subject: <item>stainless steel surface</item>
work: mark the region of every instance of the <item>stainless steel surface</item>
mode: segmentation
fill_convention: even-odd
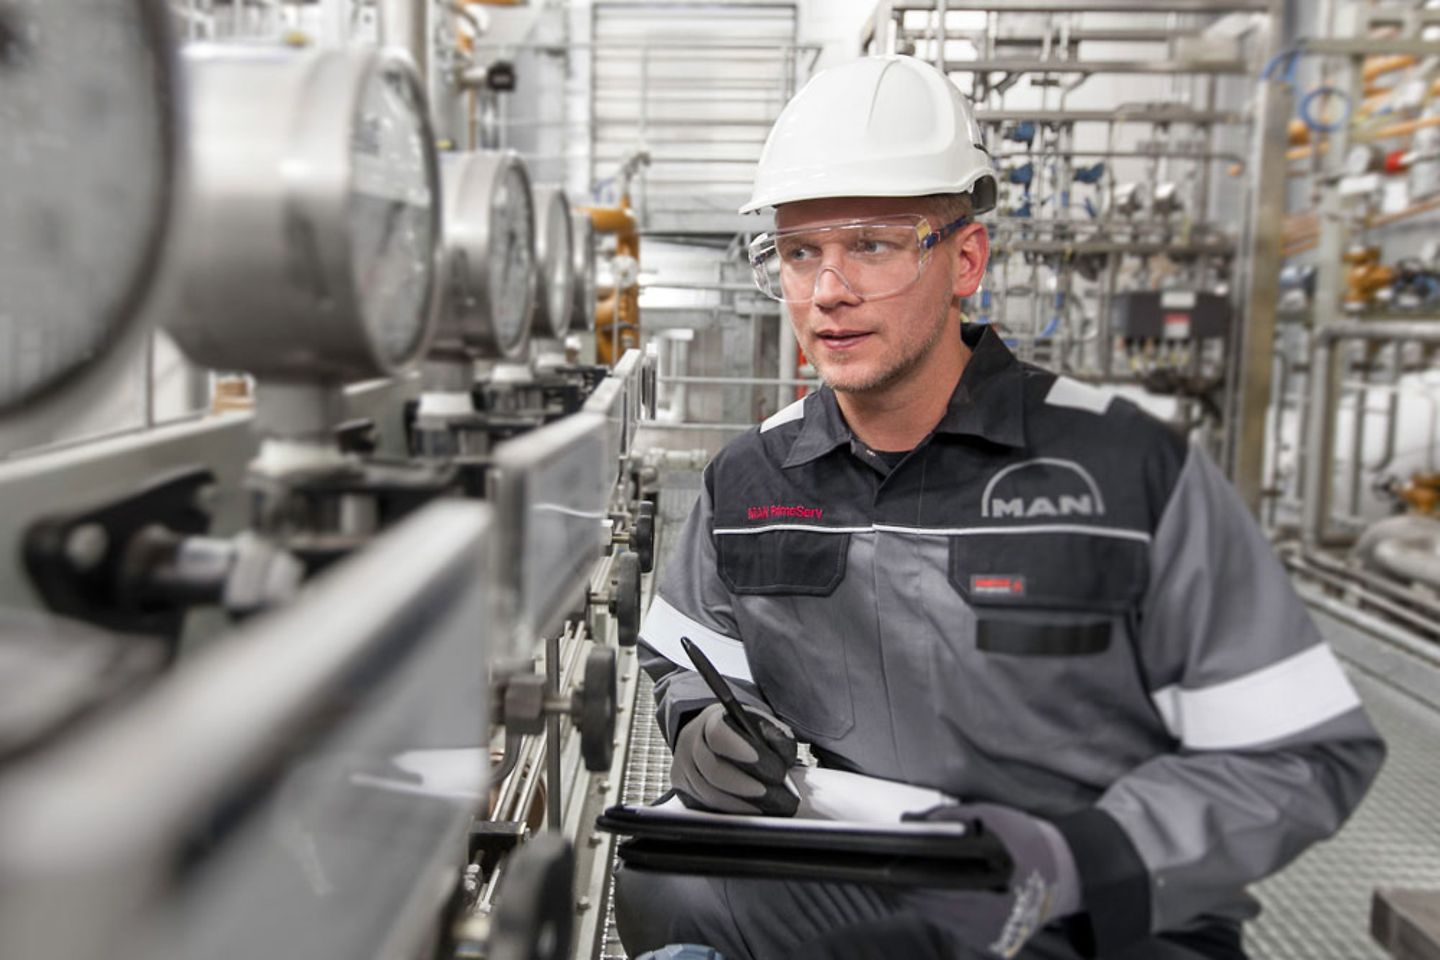
[[[189,154],[192,180],[177,221],[179,260],[170,267],[178,301],[164,325],[191,361],[214,368],[244,370],[262,379],[351,381],[394,373],[422,355],[429,341],[440,280],[440,206],[437,160],[420,81],[401,57],[372,50],[304,50],[204,47],[187,50],[186,75],[191,91]]]
[[[545,635],[557,630],[582,598],[595,562],[602,557],[606,512],[615,475],[606,454],[605,423],[600,415],[581,412],[500,444],[494,451],[489,497],[496,509],[502,555],[511,559],[503,574],[501,598],[510,630],[497,645],[497,656],[508,663],[532,658]]]
[[[597,262],[596,237],[592,221],[587,214],[577,212],[572,215],[573,219],[574,290],[575,300],[572,314],[571,327],[579,331],[594,331],[596,322],[597,296]]]
[[[1323,546],[1335,539],[1331,517],[1333,490],[1332,462],[1335,439],[1335,407],[1341,375],[1337,346],[1341,341],[1411,341],[1432,344],[1440,343],[1440,323],[1433,320],[1360,320],[1332,321],[1317,327],[1312,334],[1309,382],[1309,400],[1305,416],[1305,444],[1301,461],[1303,505],[1301,535],[1307,547]]]
[[[1284,150],[1291,97],[1274,83],[1261,85],[1255,97],[1254,131],[1248,170],[1255,180],[1246,196],[1253,207],[1243,218],[1237,262],[1240,324],[1229,346],[1225,401],[1226,406],[1224,467],[1251,512],[1258,515],[1265,478],[1266,415],[1272,401],[1272,375],[1276,333],[1275,320],[1279,292],[1278,277],[1282,265],[1281,236],[1285,213],[1286,165]],[[1254,41],[1268,58],[1281,44],[1279,7],[1273,5],[1272,14]]]
[[[529,336],[537,266],[535,208],[526,168],[512,152],[470,152],[442,155],[441,165],[444,199],[443,219],[445,275],[431,355],[515,359],[524,352]]]
[[[535,273],[536,289],[532,336],[561,340],[570,331],[575,307],[575,288],[576,280],[572,214],[569,201],[563,190],[540,188],[535,192],[537,269]]]
[[[1178,74],[1245,74],[1251,67],[1244,61],[1178,60],[1099,60],[1073,61],[1061,59],[1008,58],[979,58],[972,60],[947,61],[944,68],[948,72],[1002,72],[1010,74],[1042,73],[1087,75],[1104,73],[1161,75]]]
[[[258,441],[250,413],[231,413],[72,446],[0,462],[0,606],[33,607],[41,605],[23,568],[21,545],[25,531],[37,518],[125,494],[165,471],[184,464],[203,463],[215,473],[217,482],[212,532],[225,535],[241,529],[248,520],[249,501],[241,485],[246,467],[256,453]],[[404,456],[403,404],[417,389],[413,379],[356,385],[343,392],[344,417],[375,420],[381,439],[380,453],[390,456]]]
[[[0,779],[0,955],[40,960],[102,955],[115,958],[382,957],[414,954],[422,948],[462,867],[465,834],[473,811],[484,799],[489,635],[496,626],[489,587],[493,561],[490,512],[483,504],[435,503],[314,581],[292,605],[245,623],[228,641],[190,659],[105,719],[6,769]],[[469,789],[425,776],[438,757]]]
[[[1125,124],[1173,123],[1178,124],[1245,124],[1251,121],[1247,114],[1232,111],[1198,110],[1182,106],[1139,104],[1119,104],[1114,111],[1077,109],[1053,110],[997,109],[976,107],[976,119],[982,123],[1034,122],[1039,123],[1076,122],[1099,122]]]
[[[172,109],[175,83],[168,10],[162,0],[75,0],[65,3],[19,0],[0,7],[0,129],[0,295],[0,418],[58,388],[112,350],[136,320],[159,261],[177,179],[177,123]],[[75,50],[103,49],[105,58],[76,57]]]

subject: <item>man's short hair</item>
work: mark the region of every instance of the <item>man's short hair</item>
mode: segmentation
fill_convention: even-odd
[[[940,225],[948,224],[962,217],[972,216],[973,207],[970,195],[966,193],[945,193],[928,195],[922,198],[924,203],[938,220]]]

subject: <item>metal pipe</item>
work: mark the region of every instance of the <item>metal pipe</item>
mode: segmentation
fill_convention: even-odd
[[[1401,629],[1362,611],[1351,605],[1312,589],[1299,589],[1300,596],[1306,604],[1319,609],[1331,616],[1390,644],[1434,667],[1440,668],[1440,657],[1436,656],[1434,644],[1424,641]]]
[[[1329,525],[1333,480],[1329,466],[1333,458],[1335,410],[1333,400],[1337,392],[1339,376],[1334,344],[1340,340],[1440,342],[1440,323],[1433,320],[1393,321],[1370,321],[1349,320],[1325,324],[1313,332],[1311,352],[1308,418],[1302,477],[1302,497],[1305,508],[1302,514],[1302,541],[1308,549],[1320,546],[1332,540]]]
[[[546,752],[547,779],[549,783],[546,808],[548,828],[553,832],[560,832],[563,822],[560,783],[562,778],[561,759],[561,722],[563,718],[557,713],[551,712],[545,717],[546,737],[547,741]],[[546,676],[550,695],[558,700],[561,691],[560,636],[546,637]]]
[[[1402,602],[1384,594],[1389,591],[1376,592],[1374,581],[1359,571],[1354,571],[1329,561],[1328,565],[1317,563],[1322,557],[1313,553],[1285,557],[1286,564],[1306,575],[1352,595],[1423,632],[1436,633],[1440,618],[1433,614],[1419,613],[1404,606]],[[1408,602],[1419,602],[1408,598]]]

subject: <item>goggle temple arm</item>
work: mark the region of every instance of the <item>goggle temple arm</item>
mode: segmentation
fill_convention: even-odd
[[[921,248],[926,252],[973,220],[967,214],[943,226],[937,231],[929,233],[921,240]]]

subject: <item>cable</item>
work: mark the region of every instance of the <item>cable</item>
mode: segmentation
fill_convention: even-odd
[[[1349,96],[1337,87],[1323,84],[1307,92],[1299,101],[1297,107],[1297,116],[1311,131],[1319,133],[1333,133],[1349,121],[1354,109]],[[1260,78],[1263,83],[1277,80],[1276,73],[1280,69],[1278,81],[1294,90],[1296,86],[1295,76],[1298,60],[1308,52],[1299,47],[1294,47],[1272,56],[1261,70]],[[1343,106],[1338,120],[1326,121],[1314,115],[1313,108],[1317,101],[1336,100]]]

